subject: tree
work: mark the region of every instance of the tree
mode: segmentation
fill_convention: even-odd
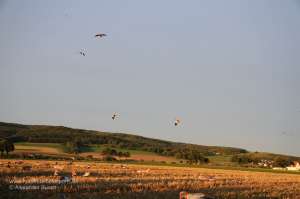
[[[14,151],[15,148],[13,142],[9,141],[10,140],[1,139],[0,142],[0,147],[1,155],[3,155],[4,150],[8,156],[9,152]]]
[[[110,155],[115,156],[119,155],[118,154],[118,152],[114,149],[112,149],[110,153]]]
[[[275,165],[278,166],[282,167],[286,167],[292,164],[292,161],[290,159],[281,157],[277,157],[275,160]]]
[[[1,139],[0,142],[0,146],[1,156],[3,156],[3,152],[5,151],[5,140]]]
[[[130,157],[131,156],[130,152],[125,152],[123,153],[124,157]]]
[[[124,156],[123,152],[119,151],[118,153],[118,157],[123,157]]]

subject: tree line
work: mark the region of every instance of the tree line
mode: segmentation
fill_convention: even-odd
[[[131,156],[130,152],[126,151],[127,152],[118,151],[115,149],[111,149],[113,148],[106,147],[106,148],[102,150],[102,155],[108,155],[122,157],[129,157]]]
[[[293,164],[293,161],[300,161],[300,158],[289,156],[280,155],[276,155],[272,154],[273,155],[254,152],[256,153],[241,154],[233,155],[231,159],[232,162],[236,162],[242,165],[249,164],[256,164],[256,165],[260,162],[264,160],[267,160],[272,162],[272,166],[275,167],[285,167],[289,166]]]

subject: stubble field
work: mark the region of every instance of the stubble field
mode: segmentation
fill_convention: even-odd
[[[201,192],[213,198],[300,198],[300,175],[284,173],[272,173],[229,170],[214,169],[159,166],[114,164],[104,163],[80,162],[29,160],[0,160],[1,183],[0,186],[1,193],[0,198],[103,198],[141,198],[145,199],[164,198],[179,198],[179,192],[183,191],[194,192]],[[59,175],[54,175],[55,169]],[[62,176],[68,177],[62,180]]]

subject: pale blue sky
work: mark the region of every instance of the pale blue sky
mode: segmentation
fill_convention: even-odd
[[[157,138],[208,145],[216,145],[242,147],[247,149],[297,155],[300,156],[299,132],[300,124],[300,1],[293,0],[205,1],[155,1],[68,1],[54,0],[48,1],[30,0],[22,1],[12,0],[0,1],[0,121],[33,124],[48,124],[117,132],[124,132]],[[176,116],[182,119],[182,126],[173,127],[172,121]],[[107,38],[97,39],[92,36],[99,32],[107,33]],[[111,115],[115,111],[121,115],[117,121],[111,121]],[[79,53],[84,48],[88,56],[83,57]]]

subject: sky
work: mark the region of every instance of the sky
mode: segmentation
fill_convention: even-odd
[[[206,145],[239,147],[254,151],[262,151],[300,156],[300,55],[300,0],[255,0],[201,1],[197,0],[183,1],[175,0],[131,1],[97,0],[84,1],[50,0],[46,1],[32,0],[21,1],[15,0],[0,0],[0,121],[29,124],[41,124],[58,125],[103,131],[131,133],[148,137]],[[177,128],[172,124],[175,118],[180,118],[182,122]],[[115,122],[110,118],[115,111],[121,116]],[[105,33],[108,37],[98,38],[93,36],[98,33]],[[87,56],[79,55],[83,49]]]

